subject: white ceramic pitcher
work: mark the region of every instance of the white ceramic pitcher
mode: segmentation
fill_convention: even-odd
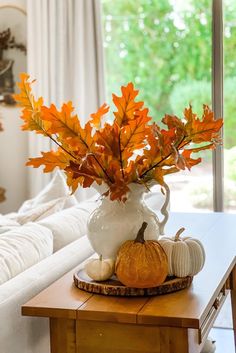
[[[157,240],[160,234],[164,234],[164,227],[168,219],[168,213],[167,209],[169,202],[170,193],[169,188],[166,184],[164,185],[165,193],[165,201],[160,211],[164,217],[162,221],[160,222],[157,216],[146,204],[144,200],[144,195],[147,190],[144,186],[136,183],[129,184],[130,191],[126,202],[114,201],[110,200],[109,196],[103,198],[100,205],[92,214],[88,222],[88,237],[93,248],[98,254],[103,256],[103,258],[115,258],[119,247],[127,240],[135,239],[138,231],[144,221],[148,222],[148,226],[145,232],[145,240]]]

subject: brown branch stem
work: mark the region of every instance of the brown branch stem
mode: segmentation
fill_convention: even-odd
[[[120,129],[119,136],[119,141],[118,139],[119,147],[120,163],[122,175],[122,176],[124,180],[124,174],[123,161],[121,147],[121,131]]]
[[[171,156],[172,153],[169,153],[167,156],[163,157],[160,161],[156,163],[143,173],[141,174],[140,178],[142,178],[149,172],[153,169],[155,168]],[[176,148],[177,150],[184,141],[187,136],[184,136],[180,142],[179,143],[177,147],[176,145]],[[183,146],[180,147],[182,148],[186,145],[190,143],[192,141],[190,141],[186,142]]]
[[[47,131],[42,128],[45,133],[47,136],[48,137],[59,147],[65,152],[73,158],[73,159],[78,160],[74,155],[64,148],[65,147],[61,145],[55,140],[57,139],[54,139],[51,135],[47,133]]]
[[[103,167],[102,165],[97,158],[95,154],[91,153],[90,152],[91,157],[92,155],[96,161],[106,176],[107,178],[110,182],[111,183],[113,183],[113,181],[110,177],[109,175]]]

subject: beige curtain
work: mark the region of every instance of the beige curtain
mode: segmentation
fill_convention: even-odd
[[[38,79],[35,85],[35,94],[44,96],[45,104],[54,103],[59,107],[63,101],[72,100],[78,112],[82,122],[86,121],[91,113],[95,111],[104,101],[104,81],[103,58],[103,51],[101,31],[101,17],[100,0],[28,0],[27,4],[28,32],[28,71],[32,77]],[[31,169],[29,176],[29,194],[31,198],[42,189],[48,181],[51,176],[43,174],[41,170],[35,169]],[[38,156],[41,151],[47,151],[50,147],[50,140],[31,134],[29,137],[29,156]],[[84,198],[88,195],[84,191],[80,193],[80,198]]]

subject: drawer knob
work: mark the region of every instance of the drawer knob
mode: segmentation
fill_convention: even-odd
[[[218,309],[220,304],[220,301],[217,297],[213,305],[213,307],[217,310]]]

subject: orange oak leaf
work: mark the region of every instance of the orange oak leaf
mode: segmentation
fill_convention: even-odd
[[[103,126],[105,127],[99,131],[95,131],[94,139],[98,145],[103,147],[104,154],[105,153],[113,156],[113,158],[118,159],[120,155],[120,148],[119,141],[120,131],[120,127],[115,123],[111,125],[107,123]]]
[[[84,159],[80,168],[80,170],[87,174],[91,175],[98,183],[99,184],[104,180],[108,183],[112,181],[108,173],[108,168],[109,160],[110,158],[103,154],[98,154],[92,154],[88,155],[86,159]]]
[[[47,131],[51,134],[54,134],[59,133],[62,139],[63,138],[70,138],[78,135],[78,131],[80,126],[79,121],[77,116],[72,116],[74,109],[70,100],[68,103],[64,103],[62,106],[61,111],[58,111],[55,105],[53,104],[52,103],[50,107],[42,106],[42,119],[46,121],[50,121],[51,125],[49,131]]]
[[[130,119],[131,120],[132,120],[136,118],[135,112],[141,109],[143,105],[143,102],[135,102],[135,99],[138,94],[138,90],[134,90],[134,87],[132,83],[128,83],[128,85],[126,86],[122,86],[121,89],[122,95],[123,96],[119,97],[114,94],[112,95],[113,99],[113,101],[118,110],[117,112],[114,112],[115,117],[115,121],[119,126],[126,125]]]
[[[145,150],[145,155],[149,158],[152,163],[154,164],[158,162],[163,158],[168,158],[166,157],[172,153],[173,153],[173,147],[175,144],[178,137],[176,135],[176,129],[171,127],[168,131],[163,129],[159,130],[156,128],[156,124],[155,124],[153,125],[152,125],[149,133],[147,139],[148,143],[150,147],[146,152]]]
[[[156,167],[153,172],[153,179],[160,185],[164,185],[164,176],[163,169],[160,167]]]
[[[121,180],[122,181],[117,181],[116,183],[112,184],[111,185],[109,189],[110,198],[112,201],[117,200],[125,202],[127,199],[127,194],[130,190],[127,184]]]
[[[154,164],[159,160],[161,159],[161,152],[160,148],[159,139],[153,134],[151,130],[150,130],[148,135],[147,138],[149,148],[144,149],[144,154],[146,157],[150,162],[150,164]]]
[[[175,173],[180,171],[178,168],[173,166],[173,167],[166,168],[162,168],[163,176],[170,174]]]
[[[79,183],[82,187],[87,188],[85,187],[90,187],[95,180],[93,177],[80,170],[79,168],[75,168],[75,170],[73,170],[74,168],[70,166],[66,168],[68,169],[66,170],[67,174],[67,178],[68,186],[72,188],[72,192],[74,192],[77,188]]]
[[[185,126],[183,121],[176,116],[174,115],[170,115],[166,114],[162,120],[162,122],[166,125],[167,125],[169,130],[171,129],[175,129],[176,131],[176,135],[183,135],[185,132]]]
[[[137,165],[138,167],[138,162],[133,160],[132,160],[127,163],[127,167],[125,168],[124,169],[124,179],[127,184],[131,183],[132,182],[137,181],[138,177],[138,170]],[[142,157],[140,156],[139,156],[137,157]]]
[[[32,93],[31,86],[34,81],[30,82],[29,79],[29,75],[22,73],[20,76],[21,81],[17,84],[20,90],[20,93],[14,95],[14,98],[19,105],[23,107],[21,118],[23,119],[24,123],[21,130],[27,130],[34,131],[39,134],[47,135],[46,131],[49,125],[43,122],[41,118],[41,108],[43,104],[43,98],[41,97],[36,101]]]
[[[58,134],[60,140],[65,140],[66,144],[74,148],[81,155],[90,151],[91,147],[94,142],[92,138],[92,128],[89,122],[88,122],[83,129],[77,116],[78,115],[72,115],[74,109],[71,102],[67,102],[69,103],[63,104],[61,111],[58,111],[56,107],[52,104],[49,108],[45,107],[42,107],[42,119],[45,121],[49,121],[51,124],[50,128],[46,131],[52,134]]]
[[[135,165],[137,172],[137,176],[138,174],[137,180],[140,182],[145,182],[145,183],[150,180],[148,172],[150,168],[151,170],[152,165],[151,161],[144,155],[136,157],[135,161]]]
[[[121,130],[120,137],[121,149],[123,150],[127,149],[130,151],[137,150],[144,147],[146,145],[146,141],[145,140],[150,129],[147,125],[147,123],[150,119],[147,115],[147,110],[145,110],[139,117],[134,120],[130,120],[127,125],[123,126]]]
[[[192,107],[186,108],[184,111],[184,115],[187,122],[186,125],[186,134],[188,135],[188,139],[195,143],[210,142],[214,142],[220,138],[219,131],[223,124],[223,119],[214,120],[214,115],[207,105],[203,105],[203,114],[201,119],[197,117],[197,115],[192,112]]]
[[[66,169],[66,171],[70,177],[69,178],[69,186],[75,187],[76,183],[77,183],[84,187],[84,188],[89,187],[91,186],[94,181],[95,181],[99,184],[101,184],[104,179],[103,173],[101,168],[100,168],[98,164],[96,168],[95,166],[96,164],[93,159],[93,156],[89,156],[89,158],[81,162],[80,164],[73,161],[72,162],[71,160],[69,165]]]
[[[200,163],[202,159],[200,157],[196,159],[194,159],[190,157],[192,152],[194,151],[190,150],[187,150],[187,149],[182,152],[182,157],[183,157],[185,162],[185,166],[190,170],[192,166],[194,166]]]
[[[71,189],[73,194],[77,189],[80,184],[82,187],[83,183],[84,177],[77,177],[75,173],[73,171],[67,170],[66,171],[66,178],[67,184]]]
[[[117,183],[119,184],[124,182],[124,173],[122,168],[120,164],[120,160],[116,159],[111,159],[108,166],[108,172],[112,179],[112,183],[110,184]]]
[[[186,128],[184,121],[180,119],[176,116],[174,115],[170,115],[166,114],[162,121],[168,128],[168,130],[162,130],[159,134],[160,141],[164,139],[165,134],[171,134],[172,136],[172,141],[165,140],[167,141],[161,141],[161,145],[165,146],[169,146],[169,153],[172,147],[172,152],[175,153],[174,149],[173,151],[173,147],[174,147],[178,149],[183,145],[186,140],[187,135]]]
[[[95,168],[97,169],[97,174],[103,178],[103,182],[104,181],[109,185],[113,183],[114,181],[114,176],[112,170],[112,165],[116,160],[112,157],[114,156],[101,152],[100,152],[97,150],[96,154],[91,156],[94,158],[96,157],[96,164]],[[94,167],[94,161],[91,160],[91,165],[92,163]]]
[[[70,156],[68,156],[68,154],[61,150],[57,150],[59,151],[41,152],[42,156],[43,157],[34,158],[30,158],[28,162],[25,164],[28,166],[33,166],[34,168],[38,168],[38,167],[43,165],[45,166],[43,170],[46,173],[53,171],[55,167],[59,167],[60,169],[64,169],[69,165],[70,161]]]
[[[105,102],[98,110],[96,113],[91,114],[91,118],[90,121],[91,125],[97,129],[101,128],[101,118],[109,111],[109,107]]]

